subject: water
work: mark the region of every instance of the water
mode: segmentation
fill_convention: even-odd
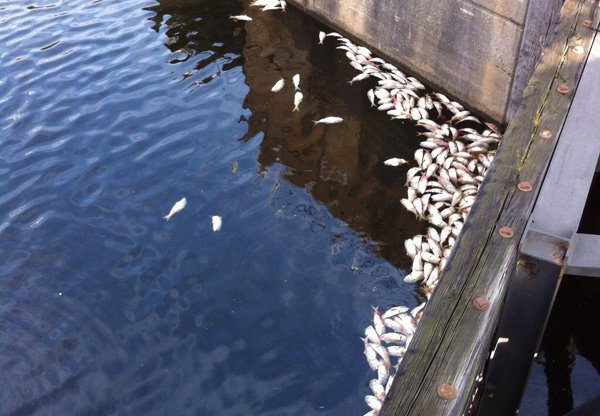
[[[0,415],[322,415],[362,414],[371,373],[363,357],[359,336],[370,320],[370,305],[417,304],[416,288],[401,281],[410,265],[402,250],[402,240],[423,230],[400,205],[406,169],[384,167],[383,159],[409,156],[416,147],[413,130],[368,108],[365,85],[346,85],[354,73],[341,52],[315,44],[320,25],[293,9],[284,14],[252,12],[256,19],[248,24],[230,21],[227,16],[245,11],[241,1],[15,0],[0,3],[0,356]],[[299,113],[292,113],[291,75],[299,72],[305,97]],[[331,115],[345,117],[343,125],[313,127],[311,120]],[[161,218],[184,195],[189,205],[167,222]],[[269,90],[281,75],[289,82],[278,95]],[[223,216],[223,230],[212,232],[210,215]]]

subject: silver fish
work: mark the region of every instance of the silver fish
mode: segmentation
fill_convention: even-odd
[[[320,124],[335,124],[340,123],[344,120],[342,119],[344,118],[331,116],[330,117],[326,117],[322,119],[318,120],[314,120],[312,121],[316,124],[322,123]]]
[[[214,232],[216,232],[220,230],[222,226],[222,217],[215,215],[211,217],[212,223],[212,227]]]
[[[365,397],[365,401],[368,406],[372,409],[376,411],[380,411],[382,406],[382,403],[375,396],[371,395],[366,395]]]
[[[384,161],[384,164],[388,166],[396,166],[394,167],[400,166],[404,164],[408,163],[405,159],[397,158],[391,158]]]
[[[234,16],[230,16],[229,18],[236,21],[250,21],[254,20],[250,17],[246,15],[238,15]]]
[[[282,78],[276,82],[273,86],[271,90],[273,92],[278,92],[283,88],[285,84],[285,80]]]
[[[295,74],[292,78],[293,83],[295,88],[295,90],[299,90],[300,76],[299,74]]]
[[[183,209],[184,209],[187,204],[187,200],[185,197],[175,203],[168,214],[163,217],[164,219],[168,221],[171,217]]]
[[[299,111],[299,106],[303,99],[303,94],[299,91],[297,91],[294,96],[294,106],[293,111]]]
[[[322,45],[324,40],[326,36],[325,32],[321,31],[319,33],[319,40],[318,44],[321,44]]]

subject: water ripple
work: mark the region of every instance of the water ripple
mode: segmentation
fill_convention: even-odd
[[[114,414],[133,415],[193,414],[266,415],[350,414],[346,411],[361,405],[353,380],[366,375],[358,335],[376,289],[391,297],[412,295],[393,284],[400,272],[382,258],[329,209],[327,202],[314,199],[305,173],[319,193],[351,192],[352,177],[336,175],[337,160],[330,160],[324,180],[312,174],[324,140],[300,151],[308,113],[301,119],[289,114],[291,100],[270,96],[271,81],[288,62],[291,70],[307,69],[306,45],[313,42],[319,27],[296,11],[289,10],[272,41],[280,45],[278,57],[269,56],[273,48],[246,46],[246,26],[227,17],[244,12],[243,1],[13,0],[0,4],[0,89],[0,132],[0,364],[0,415]],[[187,207],[167,222],[163,217],[185,195]],[[323,88],[311,86],[304,74],[307,107]],[[212,231],[212,215],[223,216],[222,231]],[[326,82],[333,86],[337,69],[333,64]],[[294,38],[286,25],[295,25],[301,40]],[[270,42],[267,32],[260,34],[260,42]],[[345,100],[349,103],[359,102],[358,95]],[[282,113],[277,118],[266,106]]]

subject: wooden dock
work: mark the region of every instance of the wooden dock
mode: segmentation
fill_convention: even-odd
[[[479,196],[464,227],[437,287],[399,369],[391,390],[380,414],[384,416],[498,415],[508,415],[505,410],[479,412],[478,405],[486,406],[481,399],[493,397],[495,390],[485,385],[490,369],[490,354],[509,339],[498,338],[498,327],[511,281],[515,279],[530,285],[526,277],[517,277],[531,264],[520,259],[519,247],[559,141],[598,28],[597,1],[585,0],[566,0],[553,36],[524,92],[521,105],[508,127],[496,158],[480,190]],[[546,255],[554,257],[554,262],[547,263],[535,273],[550,273],[557,276],[536,306],[536,326],[532,332],[542,332],[549,309],[563,270],[567,246],[556,243],[552,252]],[[526,378],[529,366],[512,369],[520,378]],[[525,359],[530,363],[534,355],[525,348]],[[515,327],[528,324],[517,321],[508,324]]]

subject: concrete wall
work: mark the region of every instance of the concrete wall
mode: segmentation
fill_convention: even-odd
[[[335,28],[378,50],[435,87],[456,97],[469,106],[502,123],[511,115],[520,99],[522,91],[538,58],[552,22],[563,0],[288,0],[294,5],[316,16]]]

